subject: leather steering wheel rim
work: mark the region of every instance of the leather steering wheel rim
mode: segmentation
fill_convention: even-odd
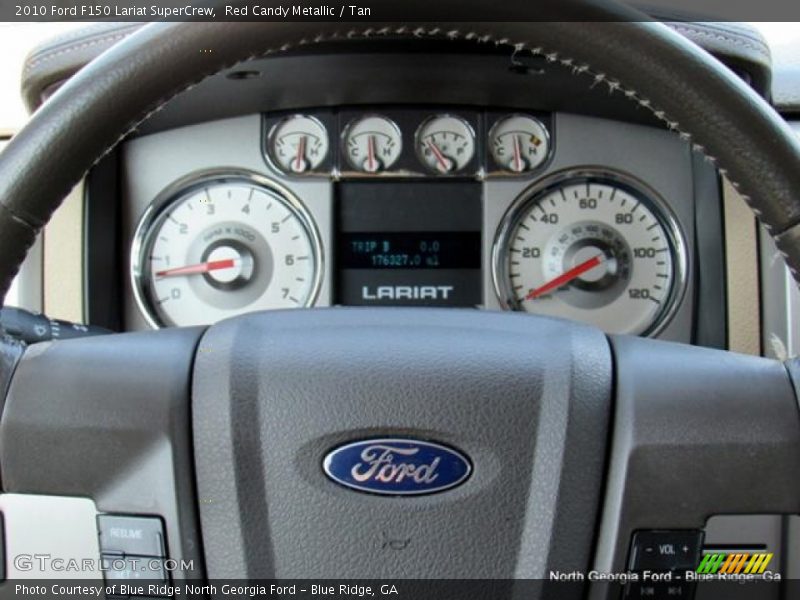
[[[69,191],[93,165],[148,116],[197,82],[245,59],[330,40],[393,36],[472,40],[527,49],[567,68],[590,84],[607,86],[610,92],[623,94],[705,153],[740,192],[775,239],[795,278],[800,281],[800,145],[793,132],[769,105],[721,63],[662,24],[645,21],[619,22],[630,15],[614,8],[569,1],[550,8],[554,21],[542,22],[542,6],[521,2],[503,12],[518,15],[519,21],[498,23],[371,23],[367,26],[336,23],[161,23],[148,25],[98,58],[71,79],[35,115],[4,151],[0,163],[0,299],[4,296],[36,236]],[[448,0],[439,9],[458,14],[465,3]],[[214,48],[210,53],[199,52],[199,48]]]

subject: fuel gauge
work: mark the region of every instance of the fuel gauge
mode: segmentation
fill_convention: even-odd
[[[475,135],[471,126],[461,117],[446,115],[440,115],[431,118],[424,122],[418,130],[416,136],[417,152],[420,159],[429,169],[437,173],[446,174],[461,170],[469,163],[475,153]]]

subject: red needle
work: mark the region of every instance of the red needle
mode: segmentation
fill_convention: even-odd
[[[375,141],[374,136],[369,136],[368,141],[368,170],[372,172],[375,168]]]
[[[519,138],[515,134],[514,138],[514,155],[515,167],[517,172],[521,172],[522,168],[521,163],[521,154]]]
[[[427,143],[433,154],[434,152],[435,157],[443,172],[449,172],[450,166],[446,158],[435,144],[429,139]]]
[[[227,259],[223,260],[211,261],[194,265],[180,267],[159,271],[154,274],[158,277],[163,277],[206,273],[212,271],[230,268],[234,267],[236,263],[236,259]]]
[[[295,169],[298,173],[303,167],[303,161],[305,153],[306,140],[306,136],[302,136],[298,144],[298,149],[295,164]]]
[[[583,262],[558,276],[541,286],[531,291],[524,299],[529,300],[535,299],[563,286],[584,273],[592,269],[602,263],[605,255],[599,254]]]

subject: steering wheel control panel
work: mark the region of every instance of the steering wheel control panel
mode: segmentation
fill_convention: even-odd
[[[688,600],[693,597],[694,585],[683,580],[682,573],[695,570],[701,561],[704,534],[703,530],[646,530],[636,532],[632,537],[629,560],[629,571],[637,573],[666,573],[670,575],[660,581],[645,581],[637,582],[626,589],[626,598],[683,598]]]
[[[640,530],[633,533],[628,553],[627,570],[638,577],[625,586],[624,598],[674,599],[739,598],[745,600],[778,597],[765,583],[779,580],[782,576],[790,579],[795,577],[794,561],[790,558],[794,547],[790,540],[797,530],[800,517],[774,514],[729,514],[711,516],[702,529],[662,529]]]
[[[256,310],[341,305],[447,306],[520,311],[588,322],[608,332],[688,340],[692,330],[693,183],[691,157],[685,145],[664,132],[630,124],[622,136],[612,122],[570,115],[530,113],[517,110],[478,110],[455,107],[403,108],[377,106],[257,115],[165,132],[128,142],[126,158],[131,204],[130,287],[136,319],[154,327],[207,324]],[[153,163],[152,156],[179,153],[187,146],[203,148],[198,156],[184,156],[174,165]]]

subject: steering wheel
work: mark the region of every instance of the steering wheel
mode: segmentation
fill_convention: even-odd
[[[196,558],[186,577],[233,578],[547,578],[549,571],[624,570],[633,533],[641,529],[701,530],[710,514],[800,513],[800,419],[797,400],[798,365],[703,348],[602,333],[582,324],[518,314],[426,309],[329,309],[251,314],[201,328],[122,334],[32,346],[23,352],[6,339],[0,364],[0,394],[8,388],[0,429],[0,467],[4,492],[89,497],[100,512],[161,515],[171,558]],[[555,2],[551,22],[542,22],[539,3],[518,2],[503,13],[516,22],[345,25],[341,23],[165,23],[148,25],[92,62],[55,93],[0,156],[0,298],[39,231],[74,183],[135,126],[193,83],[247,58],[325,41],[392,36],[473,40],[528,49],[593,84],[630,98],[704,152],[736,186],[772,234],[797,279],[800,274],[800,149],[792,132],[763,100],[718,62],[660,23],[628,20],[616,9],[574,2]],[[457,15],[465,4],[449,0],[436,5]]]

